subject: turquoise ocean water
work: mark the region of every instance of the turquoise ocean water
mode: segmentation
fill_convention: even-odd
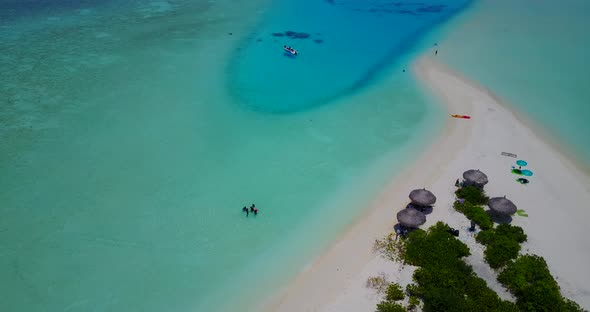
[[[362,213],[367,201],[398,171],[441,125],[441,111],[426,98],[404,68],[423,47],[416,43],[420,36],[461,10],[470,1],[262,1],[237,4],[231,1],[24,1],[0,0],[0,275],[1,311],[226,311],[254,305],[307,265],[317,254]],[[240,207],[254,203],[262,210],[258,217],[244,217]],[[301,54],[295,59],[282,55],[282,44],[293,45]],[[310,37],[294,39],[284,32],[307,33]]]
[[[490,89],[515,109],[534,121],[545,133],[550,135],[585,167],[590,169],[590,122],[590,75],[590,36],[587,31],[590,27],[590,2],[583,0],[554,1],[544,0],[511,1],[507,0],[485,0],[476,2],[468,13],[450,23],[443,32],[439,55],[444,62]]]

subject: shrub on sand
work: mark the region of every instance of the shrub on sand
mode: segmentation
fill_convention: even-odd
[[[527,240],[527,236],[522,228],[517,226],[513,226],[509,224],[499,224],[495,229],[496,236],[504,236],[509,238],[519,243],[523,243]]]
[[[504,266],[513,259],[516,259],[520,250],[520,244],[516,241],[504,236],[500,236],[495,238],[493,242],[489,244],[484,252],[485,259],[491,268],[496,269],[500,268]]]
[[[517,299],[517,304],[521,311],[584,311],[576,303],[562,297],[560,293],[560,289],[557,283],[551,275],[545,260],[541,257],[534,255],[524,255],[507,265],[506,269],[499,274],[498,279]]]
[[[407,309],[410,311],[414,311],[417,309],[420,304],[420,302],[418,298],[414,296],[410,296],[408,302],[408,304]]]
[[[564,311],[571,312],[588,312],[582,308],[575,302],[569,299],[565,298],[564,299]]]
[[[473,221],[480,226],[480,228],[484,230],[489,229],[493,227],[493,222],[491,218],[481,206],[478,206],[468,201],[464,201],[463,203],[457,201],[452,205],[456,210],[463,213],[467,218]]]
[[[458,198],[464,199],[469,202],[475,205],[484,205],[488,203],[489,198],[482,189],[472,186],[465,186],[467,187],[462,187],[458,189],[455,193]]]
[[[516,226],[512,226],[508,224],[502,224],[493,229],[482,231],[476,236],[476,240],[482,244],[486,245],[486,249],[484,253],[486,262],[490,265],[491,268],[497,269],[503,267],[510,261],[517,258],[520,250],[520,243],[526,241],[527,237],[522,228]]]
[[[401,305],[394,301],[399,301],[405,298],[404,292],[401,285],[394,283],[389,284],[385,293],[386,295],[384,300],[377,304],[377,312],[405,312],[408,310]]]
[[[376,312],[407,312],[407,309],[403,307],[403,306],[399,304],[394,302],[383,301],[379,303],[378,302]]]
[[[399,284],[395,283],[391,283],[387,288],[386,293],[386,300],[389,301],[396,301],[403,300],[405,297],[404,292],[402,288]]]

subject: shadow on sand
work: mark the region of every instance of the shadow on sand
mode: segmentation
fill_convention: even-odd
[[[494,223],[501,224],[509,224],[511,223],[513,219],[512,216],[508,215],[495,213],[491,210],[487,210],[486,212],[490,217]]]

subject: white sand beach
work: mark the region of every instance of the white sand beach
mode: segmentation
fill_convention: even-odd
[[[263,311],[373,311],[380,299],[373,290],[365,288],[366,279],[385,271],[389,279],[404,286],[411,282],[412,269],[384,260],[372,253],[373,242],[391,231],[396,221],[396,213],[408,203],[408,194],[413,189],[426,187],[438,197],[433,211],[428,217],[423,229],[441,220],[462,231],[459,238],[470,247],[472,254],[467,260],[474,268],[475,272],[505,299],[511,298],[495,280],[495,274],[482,261],[483,250],[466,230],[470,222],[461,214],[454,211],[451,205],[454,200],[454,182],[467,169],[479,169],[488,175],[490,183],[484,188],[490,197],[506,196],[527,213],[528,217],[514,216],[512,224],[523,227],[529,239],[523,246],[523,253],[535,253],[545,258],[553,275],[561,287],[563,295],[578,302],[583,308],[590,308],[590,267],[590,242],[585,235],[590,232],[588,203],[590,199],[590,177],[548,141],[521,119],[490,91],[463,77],[428,57],[423,57],[414,65],[414,72],[418,78],[445,106],[448,114],[463,114],[473,116],[470,120],[450,118],[439,138],[403,172],[396,176],[366,210],[367,214],[347,230],[335,243],[265,305]],[[517,159],[525,159],[529,164],[527,168],[534,173],[527,186],[516,182],[516,176],[509,171]],[[517,154],[517,158],[502,156],[502,152]]]

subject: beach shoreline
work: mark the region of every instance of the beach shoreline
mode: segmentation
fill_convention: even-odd
[[[424,229],[440,220],[460,230],[469,224],[466,218],[452,209],[454,182],[466,169],[480,169],[488,174],[491,183],[485,188],[490,196],[506,195],[529,214],[529,218],[515,217],[512,224],[521,226],[529,236],[529,241],[523,245],[523,253],[535,253],[545,258],[551,271],[561,286],[563,295],[578,302],[583,307],[590,307],[590,288],[583,283],[589,272],[575,271],[583,269],[583,264],[590,260],[589,245],[581,239],[589,227],[583,222],[589,213],[576,204],[590,199],[588,174],[572,158],[561,152],[551,139],[542,135],[530,120],[520,117],[516,111],[489,90],[465,78],[427,56],[422,56],[414,64],[414,74],[445,109],[445,113],[472,115],[472,120],[449,119],[436,139],[404,170],[395,176],[365,210],[367,214],[352,225],[322,254],[261,307],[262,311],[346,311],[373,310],[380,297],[364,286],[367,278],[385,272],[389,279],[404,286],[411,282],[411,269],[382,259],[372,252],[373,241],[391,232],[396,221],[395,214],[409,202],[407,195],[412,189],[424,187],[433,191],[438,198],[433,214],[428,215]],[[499,292],[504,290],[495,280],[495,274],[483,262],[483,249],[463,231],[461,239],[471,248],[473,255],[468,261],[479,276],[485,275],[489,286]],[[523,186],[515,182],[515,177],[510,172],[510,163],[525,158],[535,172],[542,172],[531,177],[531,185]],[[518,158],[503,157],[500,152],[517,153]],[[564,208],[555,210],[556,205]]]

